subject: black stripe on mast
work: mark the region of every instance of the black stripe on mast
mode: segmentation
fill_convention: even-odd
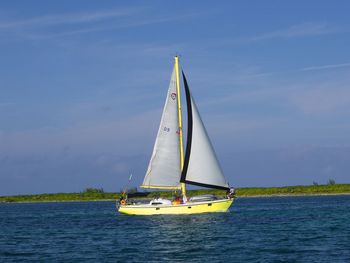
[[[186,78],[184,72],[182,71],[183,78],[185,91],[186,96],[187,110],[187,116],[188,114],[187,121],[188,122],[187,129],[187,137],[186,150],[185,155],[184,164],[181,175],[180,182],[185,183],[186,181],[186,176],[188,168],[190,158],[192,141],[193,121],[192,115],[192,111],[191,96]]]

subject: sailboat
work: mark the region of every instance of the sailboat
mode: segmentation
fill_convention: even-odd
[[[182,72],[187,108],[187,134],[186,149],[184,153],[183,142],[182,115],[180,89],[180,79],[179,58],[175,55],[175,61],[159,128],[152,155],[141,187],[149,189],[163,189],[168,190],[181,191],[181,195],[173,200],[158,198],[152,200],[148,203],[135,203],[124,198],[122,198],[118,201],[117,208],[120,213],[135,215],[178,214],[190,214],[214,212],[226,212],[233,202],[235,197],[233,188],[230,188],[224,176],[216,155],[198,111],[198,109],[192,96],[183,70]],[[210,188],[226,190],[226,197],[219,197],[208,194],[192,197],[188,199],[186,195],[186,184]]]

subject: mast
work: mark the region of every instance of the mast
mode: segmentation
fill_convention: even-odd
[[[178,116],[178,123],[179,131],[180,151],[180,167],[181,171],[182,171],[184,164],[184,159],[183,142],[183,138],[182,121],[181,102],[180,89],[180,85],[179,66],[179,59],[177,55],[175,57],[175,64],[176,84],[177,96]],[[186,194],[186,188],[185,183],[181,183],[181,191],[183,196],[187,195]]]

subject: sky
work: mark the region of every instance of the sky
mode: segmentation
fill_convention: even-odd
[[[350,15],[350,3],[346,1],[145,1],[11,1],[0,1],[0,195],[66,192],[79,192],[88,187],[102,188],[106,191],[118,191],[125,186],[141,185],[152,150],[173,66],[173,58],[177,53],[225,174],[230,184],[235,187],[325,184],[330,178],[339,183],[350,183]],[[131,172],[133,176],[132,182],[127,182]]]

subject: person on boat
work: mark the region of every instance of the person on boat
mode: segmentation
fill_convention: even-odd
[[[227,193],[227,198],[230,199],[232,199],[234,197],[236,193],[235,194],[235,190],[232,186],[231,188],[227,190],[226,195]]]
[[[184,204],[187,203],[188,200],[186,195],[183,195],[183,196],[182,200]]]
[[[174,194],[174,198],[172,202],[173,205],[177,205],[181,204],[181,198],[179,194],[177,193],[179,192],[175,192]]]

